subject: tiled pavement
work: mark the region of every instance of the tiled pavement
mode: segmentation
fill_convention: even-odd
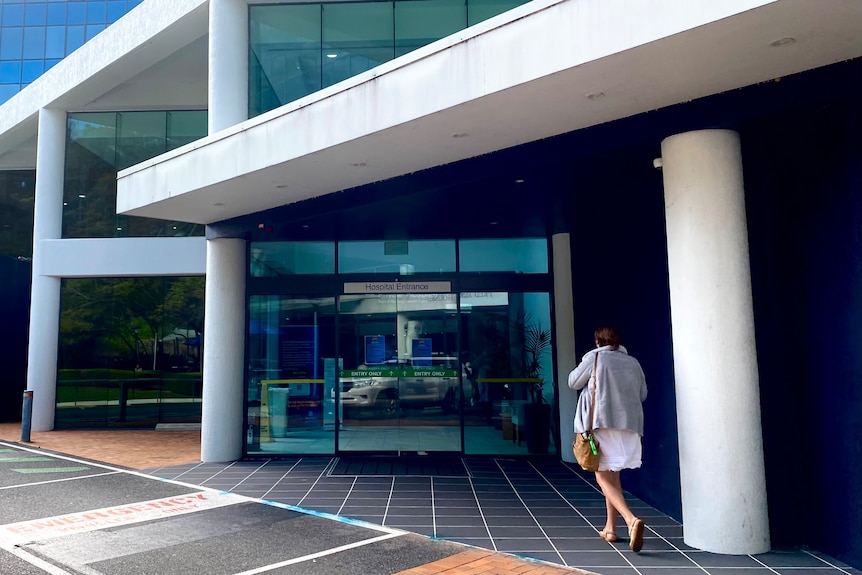
[[[609,544],[596,535],[603,522],[604,502],[590,475],[562,462],[464,458],[469,477],[387,476],[350,476],[333,474],[337,458],[319,457],[237,462],[226,464],[203,464],[199,462],[199,432],[110,430],[106,431],[62,431],[32,434],[32,444],[43,448],[148,471],[152,475],[215,488],[320,512],[358,519],[474,546],[474,550],[399,575],[414,575],[484,573],[546,575],[571,572],[566,566],[609,575],[707,574],[718,575],[861,575],[860,571],[809,550],[792,549],[751,556],[716,555],[692,549],[682,542],[682,525],[630,496],[631,507],[647,524],[644,549],[639,555],[629,552],[622,524],[619,543]],[[19,441],[20,426],[0,423],[0,440]],[[557,564],[520,562],[509,554]]]

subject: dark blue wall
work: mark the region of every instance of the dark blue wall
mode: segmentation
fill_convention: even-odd
[[[671,334],[664,209],[661,172],[653,168],[652,160],[659,155],[658,144],[619,150],[594,158],[573,168],[578,186],[570,193],[575,199],[569,210],[575,224],[571,230],[576,350],[578,359],[593,347],[593,331],[603,324],[618,328],[628,350],[642,365],[647,379],[648,397],[644,405],[645,415],[644,456],[642,469],[622,473],[624,488],[677,519],[681,519],[679,467]]]
[[[0,319],[0,366],[4,366],[0,375],[0,421],[21,421],[22,392],[25,388],[30,278],[30,263],[20,261],[14,258],[0,255]]]
[[[749,222],[769,504],[773,541],[789,544],[806,544],[858,567],[862,565],[862,331],[862,115],[859,75],[850,85],[819,87],[838,98],[746,122],[742,130]]]

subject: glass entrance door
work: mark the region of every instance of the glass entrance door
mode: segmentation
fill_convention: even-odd
[[[341,357],[338,449],[343,452],[424,453],[461,451],[461,370],[458,356],[457,303],[456,294],[364,294],[340,296],[339,347]]]

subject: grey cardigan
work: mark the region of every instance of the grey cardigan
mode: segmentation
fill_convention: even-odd
[[[595,408],[595,428],[613,428],[633,431],[643,436],[643,413],[642,402],[647,398],[647,388],[643,371],[638,361],[627,353],[626,349],[621,346],[615,351],[609,345],[592,350],[584,355],[580,364],[568,376],[568,386],[574,390],[580,390],[586,387],[580,395],[574,420],[574,432],[579,433],[591,428],[589,417],[594,379],[592,375],[595,354],[598,354],[598,383]]]

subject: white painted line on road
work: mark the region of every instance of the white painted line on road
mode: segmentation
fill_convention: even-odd
[[[246,502],[246,498],[228,493],[215,493],[202,491],[159,499],[26,521],[0,526],[0,544],[6,546],[50,539],[68,535],[104,529],[110,527],[124,526],[147,521],[202,511]]]
[[[75,575],[39,558],[16,546],[11,546],[7,547],[0,542],[0,549],[3,549],[22,560],[44,571],[50,575]]]
[[[402,532],[400,533],[390,533],[373,538],[341,546],[316,553],[303,556],[284,561],[235,574],[236,575],[255,575],[283,567],[312,560],[337,553],[347,550],[360,547],[378,542],[407,534]]]
[[[87,475],[71,477],[27,483],[5,486],[0,486],[0,491],[4,490],[22,488],[42,485],[84,479],[109,475],[115,475],[120,473],[120,471],[109,471],[109,472]]]

